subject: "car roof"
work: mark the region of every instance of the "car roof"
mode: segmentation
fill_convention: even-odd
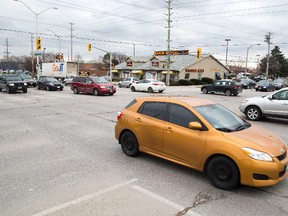
[[[166,97],[168,96],[163,97],[159,96],[154,96],[152,97],[142,97],[134,98],[139,102],[150,102],[154,101],[163,102],[174,102],[182,104],[187,104],[192,107],[204,106],[205,105],[218,104],[214,102],[206,99],[193,97],[188,97],[174,96]]]

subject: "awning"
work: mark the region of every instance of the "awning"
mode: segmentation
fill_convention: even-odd
[[[111,70],[112,73],[119,73],[119,71],[117,70]]]
[[[162,74],[167,74],[167,71],[162,71]],[[174,75],[174,71],[169,71],[171,72],[169,73]]]
[[[131,73],[134,74],[138,74],[138,73],[142,75],[144,74],[144,71],[142,70],[132,70]]]

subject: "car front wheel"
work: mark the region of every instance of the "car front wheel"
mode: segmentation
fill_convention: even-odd
[[[136,156],[139,152],[139,148],[137,139],[133,133],[129,131],[126,131],[121,137],[121,146],[124,153],[128,156],[132,157]]]
[[[232,189],[238,186],[240,182],[240,176],[239,171],[236,164],[230,159],[226,157],[214,157],[209,163],[207,169],[207,173],[208,177],[213,185],[218,188],[226,190]]]
[[[79,94],[79,92],[76,86],[75,88],[74,86],[73,90],[74,94]]]
[[[207,94],[208,93],[208,89],[207,88],[203,88],[202,91],[203,94]]]
[[[134,86],[132,86],[131,89],[131,91],[135,92],[136,90]]]
[[[150,87],[149,86],[148,91],[149,93],[153,93],[153,89]]]
[[[98,89],[94,89],[93,92],[94,95],[97,96],[99,95]]]
[[[50,91],[50,89],[48,85],[46,88],[47,91]]]
[[[260,119],[262,115],[261,110],[257,107],[255,106],[251,106],[249,107],[245,110],[245,114],[248,119],[254,121],[256,121]]]

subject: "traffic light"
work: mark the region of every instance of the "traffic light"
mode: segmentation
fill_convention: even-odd
[[[42,38],[38,37],[36,39],[36,48],[37,50],[41,50],[41,39]]]
[[[88,43],[88,51],[91,51],[92,46],[91,43]]]
[[[197,54],[196,55],[198,59],[200,58],[201,54],[201,48],[197,48]]]

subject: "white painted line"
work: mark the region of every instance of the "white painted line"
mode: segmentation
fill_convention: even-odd
[[[162,197],[143,188],[135,185],[133,185],[132,188],[140,192],[145,194],[146,195],[151,197],[177,210],[180,211],[184,210],[185,208],[177,204]],[[190,210],[185,214],[182,215],[200,216],[201,215],[197,213],[192,211],[193,210]]]
[[[131,179],[129,181],[112,186],[103,190],[101,190],[92,194],[87,195],[77,199],[67,202],[55,207],[50,208],[39,213],[32,215],[33,216],[44,216],[52,213],[57,211],[68,207],[79,203],[101,195],[103,194],[114,190],[137,181],[137,179]]]

